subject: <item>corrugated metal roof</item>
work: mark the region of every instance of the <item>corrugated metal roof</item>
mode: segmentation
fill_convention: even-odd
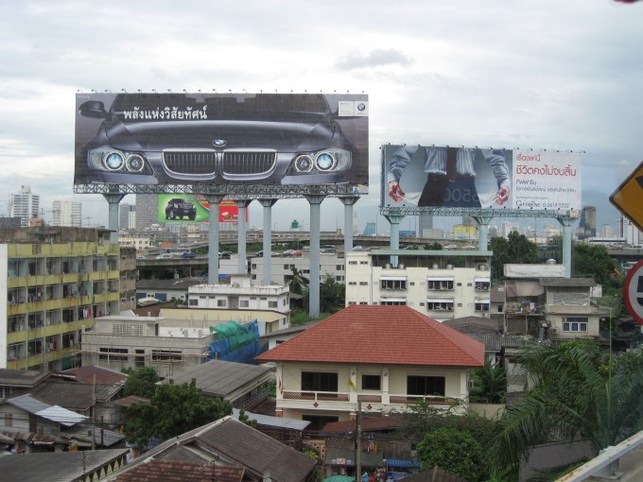
[[[29,413],[34,414],[49,407],[50,405],[34,398],[29,394],[24,395],[12,398],[6,400],[6,402]]]
[[[69,427],[85,420],[88,417],[55,405],[46,408],[35,413],[36,415]]]
[[[251,412],[245,411],[245,415],[251,420],[256,421],[258,425],[283,429],[287,429],[299,431],[303,431],[310,423],[309,421],[292,419],[288,418],[257,414]],[[236,408],[233,408],[233,417],[238,421],[240,410]]]

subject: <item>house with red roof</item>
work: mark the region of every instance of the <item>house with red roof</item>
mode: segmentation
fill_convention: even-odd
[[[364,412],[385,414],[406,411],[412,403],[424,400],[440,408],[463,412],[468,402],[470,369],[484,366],[485,345],[407,306],[351,305],[256,358],[259,362],[276,362],[277,393],[276,414],[283,417],[311,421],[311,429],[319,429],[329,422],[349,420],[355,416],[359,401]]]

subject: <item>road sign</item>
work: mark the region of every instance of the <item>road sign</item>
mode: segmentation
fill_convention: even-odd
[[[611,203],[637,226],[639,230],[643,230],[643,161],[617,189],[609,198]]]
[[[643,325],[643,259],[629,269],[623,288],[625,304],[634,318],[638,323]]]

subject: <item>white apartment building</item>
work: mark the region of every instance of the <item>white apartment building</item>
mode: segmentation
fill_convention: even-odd
[[[133,247],[138,251],[147,249],[151,247],[151,241],[149,237],[138,236],[129,236],[119,235],[118,241],[120,246],[125,247]]]
[[[61,200],[53,200],[53,226],[59,226],[82,227],[82,205],[79,201]]]
[[[39,217],[40,211],[40,196],[31,193],[31,188],[28,186],[21,186],[20,193],[12,193],[10,199],[10,217],[17,217],[21,218],[21,227],[29,227],[31,219]]]
[[[189,286],[188,291],[188,304],[189,308],[212,309],[247,310],[268,310],[283,314],[285,321],[289,319],[290,309],[289,288],[284,285],[253,285],[249,275],[231,275],[230,284],[204,284]]]
[[[274,283],[288,285],[291,278],[293,268],[297,269],[304,277],[308,279],[310,274],[310,252],[304,251],[297,255],[291,256],[278,255],[270,258],[271,267],[270,265],[271,282]],[[342,254],[341,258],[335,253],[320,253],[320,282],[323,282],[326,276],[330,275],[339,283],[345,283],[345,260]],[[257,282],[263,282],[264,270],[264,262],[262,257],[252,257],[250,260],[250,270],[251,278]],[[236,264],[236,255],[234,258]]]
[[[346,254],[346,305],[404,305],[432,318],[441,321],[468,316],[489,316],[490,300],[490,266],[492,251],[451,250],[443,251],[381,249],[367,252],[351,252]],[[397,257],[397,268],[391,263],[391,259]]]

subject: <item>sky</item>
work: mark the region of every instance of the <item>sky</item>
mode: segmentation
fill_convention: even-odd
[[[393,143],[478,146],[582,151],[583,204],[597,206],[599,224],[616,224],[617,213],[607,198],[643,159],[643,56],[643,3],[624,4],[609,0],[449,0],[348,1],[260,0],[110,0],[1,0],[0,5],[0,187],[0,214],[7,214],[10,194],[26,184],[40,196],[45,218],[50,219],[53,199],[82,200],[86,224],[107,224],[107,202],[99,195],[73,195],[75,94],[79,92],[159,91],[286,92],[363,92],[369,95],[369,195],[361,198],[353,208],[361,230],[367,222],[376,222],[380,231],[388,229],[379,213],[380,145]],[[308,230],[309,205],[305,200],[277,201],[272,216],[276,229],[287,229],[295,218]],[[322,204],[322,231],[343,228],[343,205],[332,197]],[[250,227],[262,227],[262,208],[256,200],[250,204]],[[400,228],[414,228],[415,219],[407,219]],[[134,197],[129,194],[122,202],[134,204]]]

